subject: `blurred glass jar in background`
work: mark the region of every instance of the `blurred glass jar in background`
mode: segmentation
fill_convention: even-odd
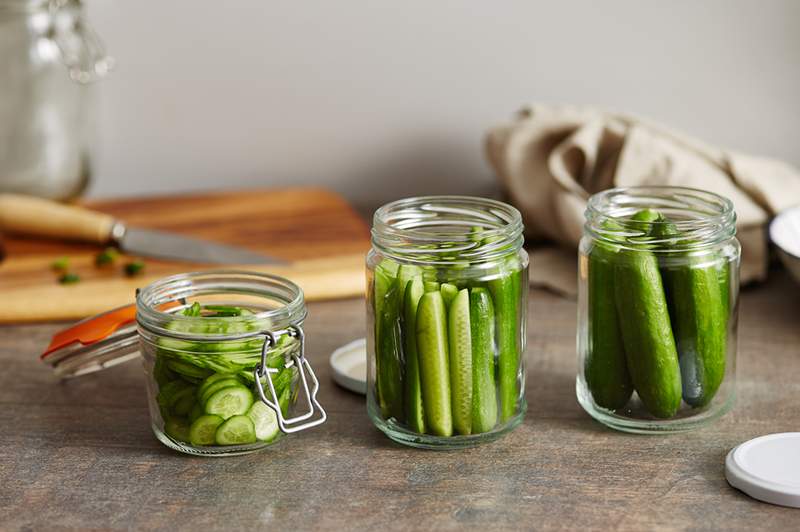
[[[102,78],[112,66],[112,59],[105,55],[103,45],[96,34],[85,22],[82,3],[78,0],[0,0],[0,192],[24,193],[57,199],[68,199],[79,195],[87,187],[90,176],[90,97],[87,84]]]

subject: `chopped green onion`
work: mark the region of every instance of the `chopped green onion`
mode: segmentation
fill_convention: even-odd
[[[61,257],[52,262],[51,267],[54,271],[59,272],[66,272],[69,268],[69,259],[66,257]]]
[[[73,284],[78,282],[81,280],[79,275],[74,273],[65,273],[59,277],[59,283],[64,284]]]
[[[109,247],[96,255],[95,260],[95,265],[99,267],[106,266],[112,264],[116,260],[120,253],[113,247]]]
[[[134,261],[127,263],[124,267],[124,271],[127,276],[132,277],[138,275],[142,273],[145,267],[145,263],[141,261],[137,260],[138,261]]]

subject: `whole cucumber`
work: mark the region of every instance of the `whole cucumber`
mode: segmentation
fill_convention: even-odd
[[[448,437],[452,435],[453,429],[451,402],[448,348],[447,317],[444,301],[440,291],[425,292],[419,302],[416,321],[417,348],[420,370],[420,380],[425,416],[426,426],[433,435]]]
[[[633,391],[633,386],[627,365],[625,352],[616,307],[615,309],[614,263],[617,250],[607,244],[597,242],[588,255],[588,326],[589,344],[585,361],[584,374],[587,385],[595,403],[601,407],[613,410],[623,407],[628,401]]]
[[[724,378],[727,352],[727,326],[729,311],[729,269],[727,261],[714,251],[676,251],[661,264],[674,336],[678,353],[681,371],[683,401],[694,407],[704,406],[712,400]],[[677,228],[668,218],[662,216],[659,231],[661,236],[669,237],[679,235]]]
[[[681,404],[681,373],[657,257],[643,245],[640,249],[621,249],[616,255],[617,259],[614,270],[614,287],[616,307],[629,371],[634,386],[646,409],[657,418],[669,418],[676,414]],[[634,216],[634,220],[644,222],[654,221],[658,214],[649,210],[641,211]]]

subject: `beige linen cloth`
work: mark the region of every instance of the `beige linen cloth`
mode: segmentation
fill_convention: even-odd
[[[738,237],[743,247],[741,274],[742,283],[765,279],[767,270],[768,252],[765,226],[768,218],[784,208],[800,203],[800,171],[782,162],[724,150],[647,120],[591,108],[566,105],[537,105],[523,108],[512,122],[494,127],[487,133],[486,148],[489,161],[506,189],[512,203],[521,211],[529,240],[556,242],[560,247],[533,247],[532,252],[531,282],[566,295],[576,294],[576,251],[581,235],[587,198],[593,193],[616,186],[661,185],[687,186],[711,191],[731,199],[736,209]]]

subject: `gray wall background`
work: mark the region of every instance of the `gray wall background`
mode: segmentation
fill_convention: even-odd
[[[648,116],[715,143],[800,163],[800,0],[635,1],[432,1],[376,2],[344,0],[333,2],[280,2],[265,0],[142,0],[130,1],[88,0],[89,16],[118,63],[111,77],[97,86],[98,154],[92,194],[98,196],[289,184],[323,184],[340,191],[359,205],[368,206],[397,197],[421,193],[478,193],[491,189],[494,178],[482,155],[482,136],[487,127],[510,117],[522,104],[533,101],[591,104]]]

